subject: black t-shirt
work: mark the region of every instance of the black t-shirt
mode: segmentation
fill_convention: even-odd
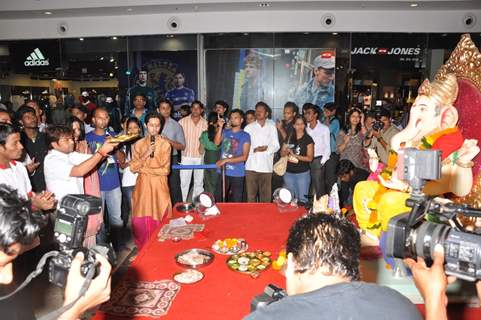
[[[35,141],[31,140],[22,130],[21,135],[21,142],[30,158],[36,162],[40,163],[33,175],[30,176],[30,178],[33,192],[39,192],[44,191],[46,187],[44,175],[44,159],[48,152],[48,143],[46,134],[38,131]]]
[[[310,144],[314,144],[314,142],[310,135],[306,133],[299,139],[296,138],[295,132],[286,142],[295,155],[306,156],[307,154],[307,146]],[[305,162],[299,160],[299,162],[297,163],[288,162],[286,171],[290,173],[300,173],[305,172],[309,170],[309,162]]]
[[[270,319],[274,320],[314,320],[319,319],[334,320],[353,320],[357,319],[382,320],[388,319],[391,320],[421,320],[422,318],[415,305],[398,292],[387,287],[370,283],[358,282],[351,282],[332,285],[310,292],[286,297],[265,307],[259,309],[245,317],[244,320],[266,320]]]

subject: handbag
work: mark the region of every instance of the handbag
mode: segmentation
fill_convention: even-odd
[[[279,176],[283,176],[285,173],[287,168],[288,158],[287,156],[283,156],[275,163],[273,167],[273,171]]]

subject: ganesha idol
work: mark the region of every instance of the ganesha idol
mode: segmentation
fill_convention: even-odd
[[[354,192],[353,201],[354,209],[359,226],[363,232],[376,242],[387,228],[389,221],[392,217],[410,210],[405,204],[405,200],[409,197],[409,185],[399,178],[400,166],[404,148],[415,148],[421,150],[440,150],[442,155],[441,179],[427,182],[423,190],[426,195],[436,196],[450,193],[460,197],[467,195],[470,191],[473,183],[473,159],[480,150],[477,144],[477,140],[463,138],[462,130],[457,127],[458,119],[458,109],[453,105],[458,95],[458,83],[456,74],[449,73],[431,82],[426,79],[419,88],[418,95],[411,108],[409,121],[407,127],[394,136],[390,143],[391,149],[388,162],[375,181],[364,181],[357,184]],[[370,150],[370,164],[371,170],[375,171],[378,165],[376,155]]]

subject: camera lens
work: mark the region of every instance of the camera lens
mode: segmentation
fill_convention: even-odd
[[[409,240],[406,248],[409,253],[410,257],[422,257],[428,261],[432,261],[433,257],[432,254],[433,254],[435,245],[439,243],[443,246],[451,228],[447,225],[441,224],[440,223],[424,222],[417,229],[413,229]]]

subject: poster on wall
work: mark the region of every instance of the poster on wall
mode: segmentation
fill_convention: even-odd
[[[185,104],[189,104],[197,98],[197,55],[195,50],[189,51],[151,51],[133,52],[132,57],[133,65],[129,70],[126,65],[122,67],[128,71],[127,77],[118,80],[121,86],[128,86],[125,101],[125,110],[130,110],[133,106],[133,99],[136,94],[143,94],[147,99],[147,107],[150,109],[155,109],[160,98],[167,98],[173,102],[175,111]]]
[[[209,106],[219,99],[227,101],[234,108],[239,108],[245,111],[254,108],[257,101],[265,101],[273,110],[274,118],[280,118],[283,106],[287,101],[293,101],[301,107],[305,103],[309,102],[322,107],[325,103],[334,102],[335,84],[335,49],[291,49],[286,48],[282,49],[252,49],[230,50],[206,50],[206,63],[207,93]]]

